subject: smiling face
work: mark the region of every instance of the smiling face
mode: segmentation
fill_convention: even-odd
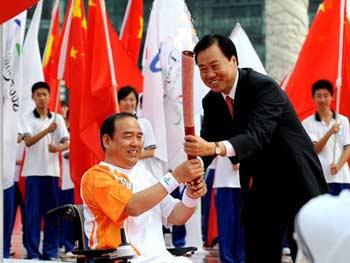
[[[237,74],[237,62],[235,57],[233,56],[229,59],[227,58],[216,43],[198,53],[197,60],[200,71],[200,74],[203,81],[214,93],[222,92],[228,95],[231,90],[235,81]]]
[[[138,121],[134,118],[129,117],[116,120],[114,124],[115,126],[115,131],[111,139],[107,134],[103,134],[103,143],[105,148],[106,158],[107,159],[111,160],[113,164],[122,168],[127,169],[131,169],[137,162],[140,158],[143,147],[143,134],[139,125]]]
[[[333,97],[329,90],[325,88],[321,88],[321,89],[316,90],[313,96],[313,98],[316,104],[318,110],[321,111],[330,109],[331,103],[333,99]]]
[[[130,92],[127,96],[119,101],[119,106],[120,112],[124,112],[133,113],[131,114],[135,113],[137,105],[137,100],[136,95],[132,92]]]

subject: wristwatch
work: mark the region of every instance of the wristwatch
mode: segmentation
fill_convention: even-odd
[[[221,148],[219,142],[215,142],[215,153],[216,155],[220,155],[221,153]]]

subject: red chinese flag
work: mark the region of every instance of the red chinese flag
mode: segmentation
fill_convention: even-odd
[[[114,68],[113,61],[108,50],[111,51],[110,41],[108,32],[107,19],[104,20],[107,16],[103,0],[89,0],[89,14],[87,40],[87,74],[86,87],[81,95],[84,98],[81,105],[80,134],[81,139],[99,160],[103,160],[104,156],[99,137],[100,126],[105,119],[112,114],[117,112],[116,95],[116,87],[113,81]]]
[[[15,16],[25,10],[29,8],[38,2],[38,0],[22,0],[20,1],[3,1],[1,5],[0,14],[0,24],[1,24]]]
[[[43,69],[45,80],[50,86],[51,99],[50,101],[49,108],[51,111],[55,111],[56,102],[59,86],[59,81],[57,77],[58,55],[60,49],[59,30],[59,15],[58,0],[56,0],[53,7],[51,18],[51,23],[50,28],[48,34],[46,45],[43,58]],[[58,108],[58,112],[61,112],[60,102],[59,100]]]
[[[346,14],[348,14],[349,16],[345,15],[344,32],[343,52],[342,69],[342,85],[341,89],[340,106],[340,113],[350,118],[350,103],[349,105],[350,97],[350,64],[349,62],[350,60],[350,10],[347,10]],[[350,8],[350,4],[346,6]]]
[[[97,160],[90,150],[81,139],[80,134],[81,105],[82,105],[84,89],[86,89],[85,81],[86,71],[86,59],[87,37],[87,25],[84,6],[84,2],[81,0],[71,0],[68,6],[74,5],[72,7],[70,26],[67,30],[69,30],[69,34],[67,46],[67,51],[65,59],[64,74],[63,78],[69,91],[69,106],[70,140],[70,165],[71,177],[75,186],[75,203],[81,203],[80,190],[80,183],[82,175],[92,166],[97,163]]]
[[[340,0],[326,0],[320,6],[301,51],[294,69],[286,86],[286,91],[298,115],[301,120],[315,112],[316,108],[312,99],[311,88],[314,82],[320,79],[326,79],[332,82],[335,88],[338,71],[339,42],[340,22]],[[350,34],[349,20],[345,11],[342,73],[342,82],[340,102],[340,113],[350,116],[350,108],[349,104],[350,98],[349,87],[350,89],[349,68],[349,62]],[[335,109],[335,103],[337,98],[335,97],[333,104],[333,109]]]
[[[132,86],[136,89],[138,93],[142,92],[143,88],[143,77],[141,71],[128,55],[119,38],[117,34],[114,30],[111,22],[108,21],[109,32],[110,36],[113,56],[115,68],[115,73],[117,81],[119,87],[126,85]]]
[[[120,34],[121,41],[128,55],[135,65],[137,65],[142,38],[143,30],[143,0],[129,0],[126,11],[124,17],[122,28]]]

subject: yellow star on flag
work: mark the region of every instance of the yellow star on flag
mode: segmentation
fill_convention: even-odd
[[[76,58],[76,57],[78,50],[76,49],[72,46],[71,50],[70,51],[70,57],[74,58],[75,60]]]
[[[87,30],[87,22],[85,17],[81,22],[81,27],[86,30]]]
[[[89,0],[89,1],[88,5],[91,6],[96,6],[95,2],[93,0]]]
[[[139,39],[143,38],[142,37],[143,29],[143,24],[144,20],[143,22],[143,17],[140,17],[139,19],[140,27],[137,37]]]
[[[55,38],[51,33],[50,35],[47,46],[47,51],[45,55],[44,62],[44,66],[46,66],[48,64],[50,56],[51,56],[53,44]]]
[[[73,19],[74,17],[81,18],[82,16],[82,11],[80,7],[81,5],[81,0],[76,0],[74,1],[73,12]]]
[[[325,5],[323,1],[321,5],[320,3],[319,10],[323,12],[325,11]]]

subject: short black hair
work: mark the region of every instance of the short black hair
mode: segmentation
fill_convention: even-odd
[[[131,86],[127,85],[126,86],[122,86],[118,91],[117,98],[118,96],[118,102],[119,102],[129,95],[130,93],[134,93],[134,94],[136,98],[136,107],[138,104],[139,99],[138,94],[135,88]]]
[[[334,92],[334,91],[332,83],[328,80],[327,80],[322,79],[315,82],[312,87],[312,96],[314,96],[317,90],[324,89],[328,90],[330,93],[332,97]]]
[[[50,94],[50,87],[48,83],[44,82],[40,82],[42,81],[34,83],[31,90],[33,95],[34,93],[37,89],[43,88],[46,89]]]
[[[198,53],[204,50],[205,50],[215,44],[217,44],[220,49],[228,60],[230,60],[233,55],[236,59],[237,63],[238,66],[238,60],[237,51],[235,46],[231,39],[225,36],[218,34],[208,34],[210,35],[206,35],[200,40],[199,41],[194,48],[195,58],[196,63],[198,64],[198,60],[197,59]]]
[[[63,100],[62,99],[61,104],[62,107],[65,106],[69,107],[69,105],[67,101]]]
[[[113,138],[113,134],[114,134],[116,130],[115,123],[118,120],[126,118],[133,118],[137,120],[137,117],[134,115],[130,113],[124,112],[120,112],[122,113],[118,113],[110,115],[109,117],[104,120],[101,126],[100,131],[100,142],[104,152],[105,150],[105,148],[103,144],[103,135],[107,134],[110,138]]]

